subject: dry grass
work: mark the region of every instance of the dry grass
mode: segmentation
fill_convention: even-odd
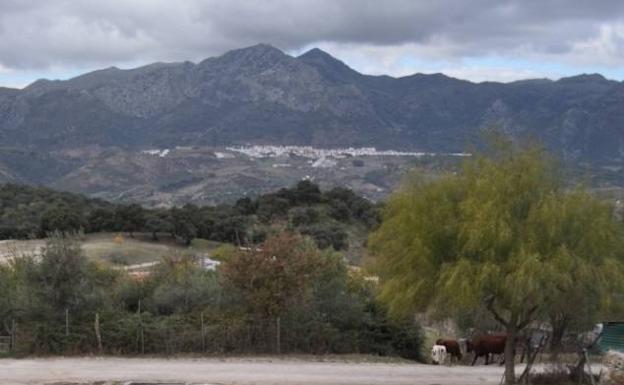
[[[609,385],[624,385],[624,372],[620,371],[616,371],[614,370],[610,375],[610,376],[607,383]]]
[[[568,370],[562,369],[558,369],[554,370],[549,370],[531,375],[530,379],[531,385],[577,385],[577,382],[572,379]]]
[[[112,236],[93,239],[87,239],[83,245],[83,249],[88,258],[96,260],[101,260],[113,263],[113,264],[132,265],[156,261],[160,260],[163,256],[179,254],[185,252],[184,248],[156,242],[148,242],[127,237],[123,237],[120,243]]]
[[[84,238],[82,247],[88,259],[104,261],[117,265],[133,265],[158,261],[164,256],[178,255],[186,253],[208,253],[219,245],[217,242],[199,241],[193,243],[192,247],[188,248],[166,239],[155,241],[151,240],[149,236],[138,234],[133,238],[125,234],[121,235],[116,233],[87,234]],[[31,240],[7,241],[0,242],[0,263],[4,259],[14,256],[38,254],[45,243],[45,239]]]

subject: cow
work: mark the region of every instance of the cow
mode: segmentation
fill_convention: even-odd
[[[445,363],[447,354],[446,347],[442,345],[434,345],[431,352],[432,362],[437,365],[439,364],[443,364]]]
[[[434,344],[439,345],[445,346],[447,352],[451,357],[451,361],[455,359],[460,362],[462,358],[461,348],[460,350],[460,345],[457,340],[447,339],[438,339]]]
[[[507,334],[497,334],[495,335],[482,335],[475,338],[471,341],[467,341],[467,352],[474,351],[474,358],[471,364],[474,366],[478,358],[482,356],[485,358],[485,365],[489,365],[489,358],[490,354],[500,354],[504,353],[507,338]]]

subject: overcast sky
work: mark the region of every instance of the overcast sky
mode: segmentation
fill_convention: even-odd
[[[442,72],[452,76],[477,81],[489,80],[504,81],[535,77],[557,78],[574,74],[597,72],[617,80],[624,80],[624,0],[614,0],[287,0],[0,0],[0,85],[21,87],[39,78],[64,79],[88,71],[113,65],[128,68],[156,61],[198,61],[230,50],[262,42],[271,44],[293,55],[318,46],[363,73],[400,76],[417,72]]]

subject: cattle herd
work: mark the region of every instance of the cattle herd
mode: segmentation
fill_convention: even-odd
[[[478,336],[470,340],[464,339],[457,340],[449,339],[437,339],[431,351],[432,361],[435,364],[439,364],[459,362],[465,354],[473,353],[472,365],[475,365],[480,357],[484,357],[484,362],[487,366],[493,358],[493,355],[503,356],[507,338],[507,334],[489,334]],[[500,364],[504,363],[503,359]]]

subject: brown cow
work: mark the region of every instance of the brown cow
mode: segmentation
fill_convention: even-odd
[[[497,334],[495,335],[482,335],[477,337],[471,341],[467,341],[467,352],[474,351],[474,357],[472,365],[474,365],[479,357],[484,356],[485,358],[485,365],[489,365],[489,354],[500,354],[504,353],[505,346],[507,338],[507,334]]]
[[[463,358],[462,357],[460,346],[459,343],[455,340],[447,339],[440,339],[436,340],[436,345],[440,345],[445,346],[447,353],[451,355],[451,362],[454,357],[455,358],[459,361]]]

